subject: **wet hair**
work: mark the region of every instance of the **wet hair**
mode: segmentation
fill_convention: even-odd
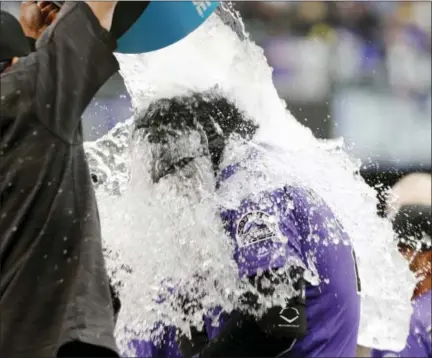
[[[224,150],[231,136],[236,135],[241,139],[247,141],[251,139],[258,128],[256,124],[243,113],[231,102],[225,97],[212,91],[201,93],[195,93],[191,95],[158,100],[151,104],[144,112],[136,115],[135,126],[135,131],[146,137],[150,143],[157,145],[163,149],[153,152],[153,160],[159,162],[158,169],[153,171],[152,175],[155,182],[165,175],[183,167],[198,156],[206,155],[210,157],[213,169],[217,174],[221,162]],[[185,134],[196,131],[201,134],[200,150],[191,150],[170,146],[168,142]],[[184,150],[184,155],[176,155],[167,151]],[[165,164],[160,165],[161,161]]]

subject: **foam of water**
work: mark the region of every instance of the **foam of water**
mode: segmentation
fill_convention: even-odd
[[[407,267],[394,246],[391,226],[388,221],[377,217],[375,192],[356,173],[360,165],[345,154],[342,144],[326,145],[314,138],[309,130],[299,124],[278,97],[271,78],[271,71],[260,49],[249,41],[243,41],[215,14],[200,28],[183,41],[158,52],[142,55],[118,55],[123,75],[135,109],[139,110],[158,98],[176,96],[196,91],[204,91],[216,87],[261,126],[252,145],[260,151],[264,160],[254,163],[268,174],[264,180],[237,180],[229,185],[230,198],[214,193],[214,178],[207,176],[209,163],[204,160],[191,163],[191,168],[154,186],[149,180],[145,146],[135,142],[129,151],[122,146],[124,158],[116,160],[130,165],[131,178],[122,174],[115,188],[121,187],[122,196],[112,195],[113,187],[105,186],[97,190],[106,245],[117,255],[108,261],[109,269],[117,271],[117,278],[123,282],[122,293],[123,306],[118,326],[144,330],[160,319],[186,329],[190,323],[198,324],[204,311],[218,303],[228,311],[232,309],[236,298],[243,292],[245,283],[238,279],[232,256],[232,250],[216,216],[217,204],[235,205],[243,194],[295,182],[315,190],[335,212],[351,238],[356,252],[363,291],[359,345],[397,350],[403,348],[408,329],[411,310],[410,301],[414,280]],[[194,297],[203,297],[202,306],[185,315],[180,313],[178,303],[167,294],[165,301],[155,305],[154,297],[177,287],[192,287]],[[238,143],[234,143],[226,150],[224,165],[243,159],[245,149]],[[93,145],[93,150],[103,146],[103,139]],[[119,140],[126,144],[130,137],[122,135]],[[121,264],[127,264],[133,271],[120,269]],[[106,169],[107,177],[119,175]],[[265,150],[263,144],[271,144],[272,150]],[[214,284],[215,279],[223,283],[223,287]],[[120,338],[124,338],[124,331],[119,331]],[[126,161],[126,157],[132,158],[131,164]],[[193,171],[195,176],[192,181],[190,175]],[[285,292],[286,297],[293,292]]]

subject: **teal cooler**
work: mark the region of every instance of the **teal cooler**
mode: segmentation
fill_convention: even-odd
[[[127,54],[136,54],[149,52],[161,49],[177,42],[187,36],[202,24],[215,10],[219,6],[219,1],[151,1],[147,2],[139,1],[120,1],[116,7],[111,31],[117,39],[117,52]]]

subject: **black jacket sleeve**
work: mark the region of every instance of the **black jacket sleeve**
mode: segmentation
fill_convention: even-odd
[[[115,47],[115,42],[107,30],[103,29],[87,4],[80,2],[68,2],[62,8],[55,21],[42,35],[36,43],[36,51],[20,61],[8,72],[8,76],[15,76],[22,79],[25,72],[25,81],[21,81],[22,91],[28,93],[32,106],[29,111],[33,113],[43,125],[53,133],[70,143],[82,138],[75,138],[81,117],[88,104],[99,89],[118,69],[118,64],[113,54]]]
[[[31,51],[33,51],[31,52],[36,51],[36,40],[30,37],[27,37],[27,38]]]

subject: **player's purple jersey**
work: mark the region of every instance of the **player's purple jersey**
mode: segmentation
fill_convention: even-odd
[[[429,291],[417,297],[412,301],[413,311],[410,322],[410,329],[405,348],[399,352],[372,350],[371,356],[375,358],[386,357],[427,357],[432,358],[432,338],[431,326],[432,318],[431,314],[432,296],[432,290]]]
[[[358,294],[358,281],[355,260],[348,237],[330,209],[313,193],[297,187],[286,187],[266,192],[244,199],[236,210],[228,209],[221,209],[221,217],[227,232],[235,243],[234,257],[237,263],[240,276],[252,276],[263,270],[280,268],[289,262],[296,261],[309,268],[313,265],[321,280],[318,286],[308,285],[306,289],[307,320],[308,330],[306,337],[287,343],[286,349],[280,352],[280,356],[335,357],[354,357],[356,350],[360,309],[360,298]],[[172,347],[167,352],[166,347],[161,347],[157,353],[153,351],[153,356],[174,357],[181,357],[177,345],[170,341],[164,341]],[[138,356],[148,356],[149,347],[155,348],[150,342],[136,341],[134,345]],[[209,320],[206,320],[206,329],[209,339],[215,338],[223,327],[223,319],[217,328],[211,326]],[[226,170],[221,174],[224,180],[236,171]]]
[[[129,350],[135,351],[136,357],[155,358],[157,357],[162,358],[182,358],[182,355],[179,349],[176,339],[176,331],[175,327],[167,327],[164,332],[163,337],[160,337],[158,343],[136,339],[131,341],[129,344]],[[124,357],[131,357],[128,354]]]

